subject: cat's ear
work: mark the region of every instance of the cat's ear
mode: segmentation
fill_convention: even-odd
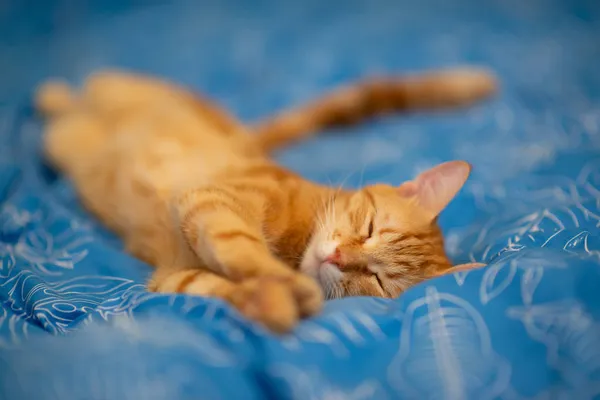
[[[448,268],[442,271],[435,273],[430,277],[433,278],[442,276],[458,272],[464,272],[485,267],[487,265],[483,263],[465,263]]]
[[[433,218],[437,217],[441,211],[445,208],[461,189],[470,175],[471,167],[469,163],[462,161],[450,161],[436,166],[418,175],[414,180],[403,183],[397,189],[399,194],[404,197],[413,198],[425,209],[432,214]]]

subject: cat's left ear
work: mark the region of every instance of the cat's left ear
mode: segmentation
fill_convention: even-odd
[[[439,272],[431,276],[431,278],[439,277],[457,272],[463,272],[481,268],[482,268],[488,265],[487,264],[481,263],[464,263],[466,264],[462,264],[454,266]]]
[[[399,194],[404,197],[413,198],[426,210],[431,213],[432,219],[438,216],[441,211],[445,208],[461,189],[470,175],[471,168],[470,164],[464,161],[450,161],[436,166],[418,175],[414,180],[403,183],[397,189]]]

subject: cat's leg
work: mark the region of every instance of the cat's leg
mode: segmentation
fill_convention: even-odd
[[[167,101],[177,99],[176,93],[167,86],[162,84],[144,79],[137,75],[133,74],[109,70],[92,73],[85,81],[81,91],[83,100],[91,107],[107,115],[115,115]]]
[[[148,284],[148,289],[155,292],[164,293],[185,293],[202,296],[219,298],[234,306],[241,314],[250,319],[260,322],[273,331],[278,332],[285,332],[292,328],[297,322],[299,317],[297,307],[293,297],[289,296],[288,286],[278,280],[267,277],[248,279],[241,282],[233,282],[208,270],[197,268],[180,269],[165,267],[159,267]]]
[[[176,201],[177,212],[182,232],[190,247],[208,269],[231,281],[245,286],[251,297],[261,296],[261,292],[267,283],[278,296],[278,300],[269,301],[269,307],[262,307],[258,312],[265,315],[254,315],[255,318],[266,323],[282,313],[282,309],[288,309],[290,304],[294,305],[289,312],[288,318],[292,320],[318,312],[322,306],[323,296],[317,283],[311,278],[292,269],[274,256],[271,252],[262,231],[262,219],[265,205],[260,196],[253,196],[246,193],[243,199],[236,195],[235,191],[224,187],[209,187],[187,192]]]
[[[245,133],[245,128],[239,121],[220,107],[215,103],[197,94],[166,81],[144,75],[107,70],[93,74],[86,80],[82,91],[82,95],[86,102],[96,109],[112,115],[140,108],[158,104],[163,105],[167,103],[174,104],[179,107],[189,106],[191,111],[212,124],[222,133]]]
[[[178,257],[174,254],[166,254],[169,250],[177,248],[176,244],[165,242],[157,238],[157,233],[151,234],[147,231],[145,235],[134,235],[125,240],[127,251],[150,264],[157,266],[155,271],[148,284],[148,289],[153,292],[166,293],[185,293],[199,296],[214,297],[222,299],[234,306],[246,317],[260,322],[272,330],[278,332],[285,332],[295,325],[299,318],[295,299],[291,296],[285,283],[277,279],[267,277],[251,278],[239,282],[235,282],[199,266],[191,267],[175,267],[172,263],[179,259],[185,266],[186,261],[192,264],[197,263],[197,258],[186,248]],[[166,237],[162,239],[171,239]]]
[[[45,155],[53,165],[70,175],[81,166],[90,162],[105,147],[108,131],[102,119],[91,111],[82,109],[69,112],[51,119],[46,124],[43,138]]]
[[[34,103],[36,110],[46,118],[43,138],[45,154],[49,161],[61,170],[69,174],[84,164],[88,164],[91,158],[100,153],[106,143],[109,130],[102,116],[95,112],[83,103],[78,92],[74,90],[65,82],[58,80],[49,80],[40,86],[35,94]]]

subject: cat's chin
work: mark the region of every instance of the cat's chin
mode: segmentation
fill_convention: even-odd
[[[320,263],[316,256],[307,252],[301,262],[300,267],[300,271],[305,274],[315,279],[320,283],[319,278],[319,271]]]
[[[337,266],[327,263],[323,263],[318,267],[317,272],[317,280],[323,289],[329,290],[333,287],[337,286],[342,277],[342,273]]]
[[[300,268],[301,272],[313,278],[319,285],[326,294],[332,291],[333,287],[337,286],[342,277],[342,272],[334,265],[322,262],[314,255],[311,256],[307,254],[302,261]]]

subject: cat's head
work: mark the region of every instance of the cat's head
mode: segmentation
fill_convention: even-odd
[[[396,297],[409,287],[426,279],[450,272],[452,266],[444,250],[443,238],[437,223],[437,217],[464,185],[470,173],[471,165],[462,161],[451,161],[432,168],[422,173],[413,180],[404,183],[397,187],[378,185],[369,186],[357,191],[334,194],[319,219],[301,263],[301,270],[316,279],[322,287],[327,298],[354,296]]]

